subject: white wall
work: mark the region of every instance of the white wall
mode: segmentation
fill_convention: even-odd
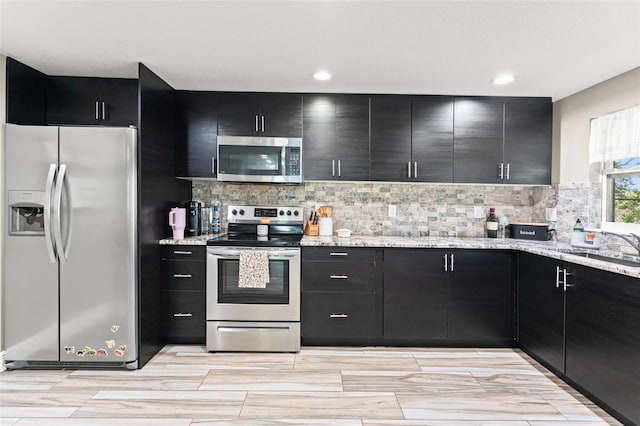
[[[632,70],[598,84],[554,103],[553,132],[553,164],[552,181],[559,184],[580,183],[590,182],[590,171],[588,159],[588,145],[590,125],[590,120],[599,116],[640,104],[640,67]]]
[[[6,57],[0,54],[0,192],[3,196],[0,196],[0,224],[4,224],[4,184],[3,180],[4,174],[3,166],[4,144],[4,126],[6,114],[5,115],[6,95],[5,91],[6,89]],[[3,250],[3,244],[0,244],[0,351],[4,350],[4,345],[2,331],[2,314],[3,272],[2,268]],[[0,232],[4,232],[4,227],[0,225]],[[1,371],[3,368],[3,362],[0,366]]]

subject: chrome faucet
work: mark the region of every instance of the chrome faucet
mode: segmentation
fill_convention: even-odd
[[[616,236],[624,240],[631,245],[634,249],[638,251],[638,255],[640,255],[640,236],[631,232],[629,235],[621,234],[616,233],[607,231],[601,231],[602,236],[603,235],[609,235]]]

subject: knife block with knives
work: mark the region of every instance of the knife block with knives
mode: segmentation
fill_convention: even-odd
[[[304,230],[304,234],[310,236],[317,236],[319,235],[319,231],[318,218],[317,214],[314,210],[310,215],[309,220],[306,222]]]

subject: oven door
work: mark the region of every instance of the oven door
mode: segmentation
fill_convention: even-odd
[[[207,321],[300,321],[300,248],[268,248],[232,247],[207,247]],[[239,258],[242,250],[259,250],[268,252],[269,272],[269,281],[264,288],[239,288]]]

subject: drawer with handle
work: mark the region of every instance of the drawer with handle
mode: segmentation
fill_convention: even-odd
[[[375,261],[375,249],[367,248],[339,247],[303,247],[302,252],[302,261],[321,261],[344,262],[360,262]]]
[[[206,261],[206,246],[194,245],[162,245],[162,258],[169,260],[183,260],[202,261]]]
[[[374,291],[375,283],[375,262],[302,262],[302,291]]]
[[[371,337],[375,335],[375,293],[347,293],[333,292],[329,293],[309,292],[302,295],[302,331],[303,337],[356,338]]]
[[[163,263],[166,265],[166,282],[165,289],[172,290],[197,290],[202,291],[206,290],[206,262],[196,261],[183,261],[167,260]]]
[[[206,330],[206,298],[204,292],[196,291],[163,291],[163,324],[164,334],[167,339],[171,341],[181,342],[204,343]]]

